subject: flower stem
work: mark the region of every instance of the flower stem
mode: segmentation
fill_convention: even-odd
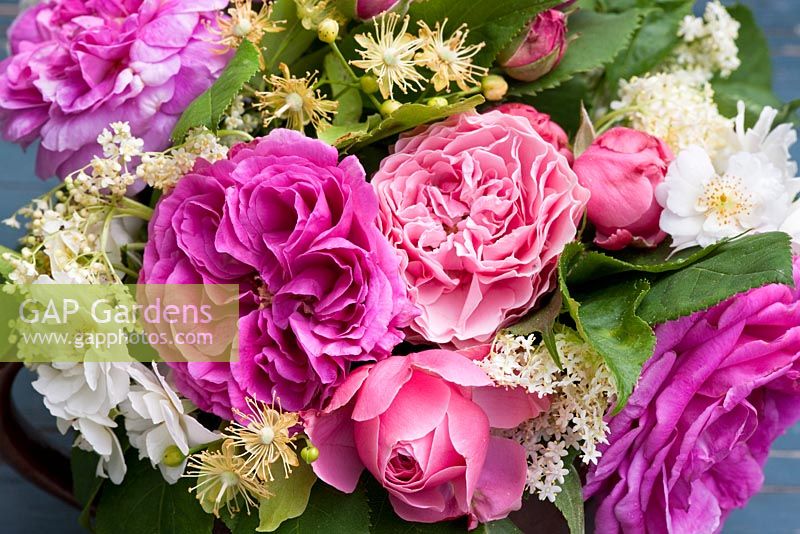
[[[226,137],[224,136],[238,137],[243,139],[247,142],[253,141],[254,137],[248,133],[238,130],[217,130],[217,137]]]
[[[120,202],[120,206],[113,210],[114,215],[128,215],[137,217],[148,222],[152,217],[154,210],[151,208],[128,197],[123,197]]]
[[[335,56],[346,70],[355,83],[359,83],[359,77],[357,76],[348,62],[341,52],[335,41],[329,44]],[[367,96],[376,108],[380,110],[381,104],[373,94],[368,94]]]

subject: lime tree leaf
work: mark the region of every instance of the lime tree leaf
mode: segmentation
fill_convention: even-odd
[[[248,514],[245,508],[233,516],[228,515],[226,510],[221,511],[221,518],[232,534],[255,534],[259,525],[259,515],[253,510]]]
[[[366,492],[361,487],[351,494],[343,493],[325,484],[316,484],[312,490],[306,511],[301,516],[283,522],[275,532],[281,534],[333,533],[364,534],[370,534],[370,515]]]
[[[152,467],[149,461],[138,460],[138,451],[130,450],[125,459],[128,467],[126,477],[121,485],[108,484],[104,487],[97,507],[96,522],[95,526],[97,534],[156,534],[160,533],[181,534],[211,534],[213,525],[213,516],[204,512],[194,495],[188,491],[192,484],[188,479],[182,479],[170,486],[163,478],[159,470]]]
[[[545,345],[556,364],[561,368],[561,363],[556,344],[554,332],[554,327],[556,319],[560,315],[563,301],[562,296],[560,292],[556,292],[545,306],[528,314],[517,323],[505,329],[511,334],[517,336],[527,336],[532,333],[536,333],[540,334]]]
[[[192,102],[182,115],[172,133],[172,140],[176,143],[180,143],[191,129],[204,126],[215,132],[222,117],[244,85],[250,80],[259,69],[259,52],[253,44],[245,39],[240,46],[236,53],[215,83],[205,92]]]
[[[79,523],[85,528],[91,530],[91,507],[98,495],[105,479],[96,476],[96,471],[98,463],[100,459],[96,453],[85,451],[75,447],[71,451],[71,456],[70,460],[73,485],[73,493],[76,499],[82,506],[82,511],[79,517]]]
[[[564,460],[565,467],[569,472],[564,478],[564,482],[561,486],[561,491],[556,495],[555,505],[559,510],[567,521],[571,534],[585,534],[585,528],[584,505],[580,475],[574,465],[575,460],[577,453],[576,449],[571,449],[569,454]]]
[[[795,99],[785,104],[780,108],[778,116],[776,117],[775,124],[787,123],[791,123],[797,126],[800,122],[800,118],[797,113],[798,109],[800,109],[800,99]]]
[[[274,532],[284,521],[299,517],[306,509],[312,489],[317,479],[310,465],[304,462],[300,462],[300,466],[294,469],[287,479],[282,473],[275,474],[275,480],[270,483],[269,489],[274,495],[268,499],[262,500],[259,507],[259,519],[258,532]]]
[[[754,288],[773,283],[793,285],[791,241],[787,234],[780,232],[771,232],[737,239],[723,244],[711,254],[683,269],[651,278],[651,291],[643,299],[638,315],[651,324],[656,324],[679,318],[710,307],[734,295]]]
[[[730,15],[741,24],[736,43],[739,51],[738,56],[741,62],[740,67],[727,79],[731,82],[739,82],[749,85],[770,89],[772,85],[772,68],[768,42],[762,30],[756,22],[752,12],[746,5],[738,4],[726,8]]]
[[[377,126],[362,134],[348,135],[335,140],[332,144],[340,149],[349,150],[357,150],[373,143],[414,128],[420,125],[445,118],[458,113],[471,110],[484,102],[484,97],[477,95],[470,98],[442,107],[435,107],[422,104],[404,104],[389,116],[381,121]]]
[[[531,105],[541,112],[549,114],[552,120],[561,126],[570,136],[576,133],[579,128],[581,120],[581,107],[582,103],[589,100],[590,95],[586,77],[578,75],[555,88],[543,91],[534,95],[520,97],[521,101]]]
[[[332,93],[331,99],[338,102],[337,112],[333,122],[334,125],[339,125],[357,123],[361,117],[362,111],[362,102],[360,90],[352,86],[353,82],[348,72],[336,56],[331,53],[326,56],[324,61],[325,77],[329,80]]]
[[[553,88],[579,74],[610,63],[628,44],[635,30],[639,27],[642,11],[635,9],[617,14],[605,14],[588,11],[575,14],[569,18],[569,36],[576,39],[570,43],[560,64],[552,72],[533,82],[512,87],[509,93],[513,95],[533,95],[546,89]]]
[[[640,28],[631,41],[629,46],[623,51],[607,69],[607,78],[613,88],[620,79],[626,79],[649,72],[662,63],[672,52],[679,42],[678,31],[680,23],[685,16],[691,13],[694,0],[686,0],[653,8],[648,11]]]
[[[617,392],[616,414],[624,407],[638,380],[643,365],[652,354],[655,346],[655,335],[650,325],[637,314],[637,309],[650,289],[650,284],[645,280],[632,279],[612,285],[605,285],[599,289],[583,295],[579,294],[575,297],[580,303],[578,311],[578,321],[583,337],[603,358],[613,376]]]
[[[281,62],[290,66],[304,55],[316,39],[316,33],[305,29],[297,15],[297,5],[294,0],[276,0],[272,5],[272,11],[270,19],[274,21],[282,21],[283,31],[265,34],[261,41],[261,47],[263,51],[265,68],[266,73],[275,73]]]
[[[563,301],[570,315],[575,322],[578,329],[582,336],[585,337],[579,319],[579,311],[580,305],[572,296],[567,281],[572,270],[578,262],[578,260],[586,248],[581,242],[575,241],[566,245],[559,259],[558,266],[558,282]]]
[[[601,278],[626,272],[635,271],[646,273],[659,273],[681,269],[711,254],[724,243],[715,244],[704,249],[698,247],[674,253],[669,241],[664,241],[658,248],[645,251],[630,249],[613,256],[603,252],[582,250],[570,271],[568,281],[572,285],[580,285]]]
[[[336,146],[347,146],[368,135],[369,131],[378,127],[382,120],[379,114],[369,115],[366,121],[347,124],[331,125],[323,129],[317,130],[317,137],[321,140],[329,144]]]
[[[738,114],[737,105],[738,101],[744,101],[746,114],[746,124],[750,126],[755,123],[764,107],[769,106],[780,109],[782,103],[775,95],[770,88],[736,81],[722,80],[712,80],[712,86],[714,93],[714,99],[722,115],[732,118]]]

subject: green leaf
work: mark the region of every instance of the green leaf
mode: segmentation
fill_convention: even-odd
[[[70,461],[73,484],[73,493],[76,499],[83,507],[79,519],[79,524],[88,530],[91,530],[91,507],[104,483],[105,479],[96,476],[96,472],[97,466],[100,459],[96,453],[84,451],[76,447],[71,450],[71,457]]]
[[[357,150],[370,144],[414,128],[420,125],[445,118],[455,114],[470,110],[484,102],[484,98],[478,95],[443,107],[435,107],[422,104],[404,104],[388,117],[384,119],[375,127],[366,132],[354,132],[334,140],[331,144],[342,150]]]
[[[297,6],[294,0],[276,0],[272,5],[271,21],[285,21],[282,25],[285,31],[265,34],[261,41],[261,46],[264,56],[265,72],[270,73],[276,72],[280,63],[291,65],[305,54],[316,39],[316,33],[305,29],[297,15]]]
[[[620,79],[626,79],[649,72],[662,63],[672,52],[680,40],[677,34],[681,20],[692,11],[694,0],[684,0],[648,10],[641,27],[633,38],[630,44],[607,69],[607,77],[611,87],[615,87]]]
[[[768,42],[763,32],[757,23],[750,9],[744,5],[738,4],[726,8],[732,17],[741,23],[738,37],[736,43],[739,50],[739,58],[742,65],[728,78],[728,82],[738,82],[748,85],[770,90],[772,85],[772,69]]]
[[[317,479],[310,465],[304,462],[300,462],[300,466],[294,469],[288,478],[284,477],[282,473],[276,475],[275,480],[270,483],[269,489],[274,495],[270,498],[261,501],[259,508],[259,519],[258,532],[273,532],[286,520],[299,517],[306,509],[312,489]]]
[[[176,143],[180,143],[191,129],[204,126],[212,131],[216,130],[222,117],[244,85],[250,80],[259,69],[259,52],[253,44],[244,40],[234,56],[218,79],[209,89],[192,102],[182,115],[172,133],[172,140]]]
[[[97,507],[96,524],[96,534],[156,534],[160,533],[181,534],[196,534],[211,533],[213,524],[213,516],[205,513],[193,494],[189,493],[189,489],[192,485],[188,479],[182,479],[172,486],[166,483],[158,469],[154,469],[148,461],[138,460],[138,452],[132,449],[125,455],[128,471],[122,485],[107,484],[104,488]]]
[[[569,472],[564,478],[564,482],[561,486],[561,491],[556,496],[555,505],[561,512],[564,517],[567,521],[571,534],[585,534],[584,505],[580,475],[573,464],[578,453],[575,449],[571,449],[569,454],[564,460],[564,465]]]
[[[361,488],[350,494],[345,494],[325,484],[316,484],[312,490],[310,499],[304,513],[299,517],[285,521],[275,532],[281,534],[333,533],[361,534],[370,534],[370,521],[369,508],[366,492]]]
[[[793,285],[791,244],[789,235],[781,232],[771,232],[737,239],[723,244],[708,256],[690,265],[684,269],[652,278],[650,291],[643,300],[638,314],[652,325],[679,318],[710,307],[734,295],[754,288],[773,283]]]
[[[627,272],[634,271],[645,273],[661,273],[681,269],[707,256],[724,243],[715,244],[704,249],[698,247],[674,253],[669,241],[664,241],[658,248],[644,251],[632,249],[627,250],[612,256],[604,252],[583,250],[575,261],[569,273],[568,284],[573,285],[579,285],[605,277]]]
[[[556,364],[561,367],[560,359],[557,348],[553,329],[557,318],[560,314],[562,306],[563,300],[562,296],[560,292],[556,292],[545,306],[528,314],[517,323],[505,329],[511,334],[516,336],[520,335],[525,336],[535,333],[540,334],[545,345]]]
[[[360,120],[362,112],[362,103],[361,94],[359,90],[351,85],[353,82],[348,72],[337,57],[332,53],[326,56],[324,61],[325,77],[331,82],[330,85],[332,92],[331,99],[338,102],[338,109],[333,124],[336,125],[342,125],[356,123]]]
[[[774,124],[791,123],[797,126],[800,124],[800,118],[797,113],[798,109],[800,109],[800,99],[795,99],[785,104],[780,108],[778,116],[777,116]]]
[[[610,63],[628,44],[635,30],[639,27],[642,11],[636,9],[617,14],[603,14],[589,11],[577,13],[569,18],[569,33],[571,37],[577,37],[569,46],[559,66],[547,75],[531,83],[518,85],[510,90],[510,95],[531,95],[559,85],[576,75]]]
[[[584,338],[603,358],[614,378],[617,393],[616,414],[624,407],[638,380],[643,365],[652,354],[655,346],[655,337],[651,326],[636,313],[640,304],[650,289],[650,284],[645,280],[634,279],[611,285],[606,285],[593,292],[575,297],[580,303],[578,314],[578,322]]]
[[[597,136],[594,126],[590,117],[582,103],[581,106],[581,122],[575,138],[573,149],[574,157],[577,158],[591,145]]]
[[[510,519],[504,519],[502,520],[495,521],[488,523],[482,524],[474,530],[470,532],[477,534],[524,534]]]
[[[770,88],[736,81],[720,80],[714,79],[711,84],[714,91],[714,99],[722,115],[729,117],[738,115],[737,104],[740,100],[745,103],[746,113],[746,122],[747,126],[754,124],[765,106],[780,108],[782,104]]]
[[[579,128],[582,103],[589,100],[590,94],[585,75],[579,75],[552,89],[546,90],[531,96],[526,95],[521,98],[523,102],[531,105],[541,112],[549,114],[552,120],[561,126],[569,134],[575,134]]]

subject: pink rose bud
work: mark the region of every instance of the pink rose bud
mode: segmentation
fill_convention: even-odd
[[[573,167],[582,185],[591,191],[591,195],[587,209],[588,220],[596,227],[595,243],[600,247],[610,250],[620,250],[628,246],[645,247],[656,247],[667,235],[659,228],[659,221],[662,210],[655,197],[656,186],[663,181],[669,164],[674,157],[667,145],[658,138],[633,129],[617,127],[598,137],[586,151],[577,158]]]
[[[409,0],[355,0],[355,14],[358,19],[365,20],[371,19],[383,13],[390,11],[403,11],[408,7]]]
[[[565,156],[570,165],[573,163],[573,154],[570,148],[568,136],[562,128],[556,123],[551,120],[549,115],[538,111],[533,107],[525,104],[517,103],[506,103],[495,108],[496,110],[506,114],[526,118],[541,137],[556,148],[559,153]]]
[[[520,36],[501,52],[498,58],[500,64],[508,75],[518,80],[529,82],[536,80],[553,70],[560,62],[567,48],[566,29],[567,16],[562,12],[554,9],[550,9],[541,13],[532,21],[527,32],[523,32]]]

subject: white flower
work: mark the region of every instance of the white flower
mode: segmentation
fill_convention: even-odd
[[[98,471],[98,476],[107,476],[115,483],[121,483],[125,473],[125,466],[121,448],[113,429],[118,426],[111,417],[112,410],[127,397],[130,390],[130,367],[141,364],[97,362],[76,363],[72,362],[56,362],[51,364],[42,364],[37,366],[38,379],[33,382],[33,388],[42,395],[45,406],[57,420],[59,430],[65,434],[70,427],[81,433],[76,446],[96,452],[101,456]]]
[[[680,153],[670,166],[664,182],[656,188],[656,198],[664,208],[660,223],[661,228],[673,237],[673,246],[678,250],[698,245],[705,247],[724,239],[734,237],[748,230],[763,232],[778,230],[792,211],[792,201],[800,189],[794,181],[787,180],[785,174],[762,153],[739,152],[730,157],[724,169],[718,172],[708,154],[700,147],[690,147]]]
[[[682,38],[683,42],[676,50],[676,60],[679,68],[698,72],[705,80],[709,80],[718,72],[724,79],[740,67],[741,62],[738,56],[738,48],[736,44],[741,24],[733,18],[719,1],[715,0],[706,4],[703,18],[687,16],[683,19],[677,35]]]
[[[194,418],[188,414],[183,402],[168,384],[154,363],[153,372],[142,366],[131,370],[131,375],[136,383],[132,386],[127,400],[119,407],[125,416],[125,424],[131,444],[139,450],[140,458],[148,458],[154,467],[158,466],[165,479],[171,484],[175,483],[182,475],[187,462],[185,458],[180,465],[168,465],[163,462],[165,453],[169,447],[176,446],[184,456],[189,456],[190,449],[219,439],[219,435],[205,428]]]

